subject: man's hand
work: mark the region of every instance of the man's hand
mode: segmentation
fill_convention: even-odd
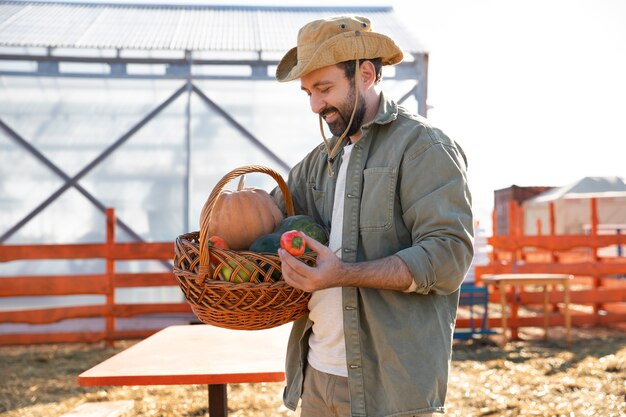
[[[327,288],[347,286],[403,291],[409,288],[413,279],[408,268],[401,258],[395,255],[373,261],[350,263],[343,262],[339,257],[328,248],[307,235],[303,234],[306,240],[306,245],[317,253],[316,267],[311,267],[292,256],[282,248],[278,252],[282,265],[283,277],[288,284],[303,291],[310,292]]]
[[[282,264],[282,273],[285,280],[289,285],[307,292],[310,292],[331,287],[341,286],[340,279],[344,264],[329,248],[303,233],[305,237],[307,247],[317,253],[317,261],[315,267],[311,267],[291,255],[283,249],[279,249],[278,253]]]

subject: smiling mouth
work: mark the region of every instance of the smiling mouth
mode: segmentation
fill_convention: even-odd
[[[326,120],[329,118],[333,118],[332,117],[337,114],[337,110],[329,110],[331,111],[323,112],[325,113],[321,116]]]

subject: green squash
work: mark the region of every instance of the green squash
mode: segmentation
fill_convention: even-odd
[[[280,224],[276,232],[280,235],[285,232],[292,230],[297,230],[302,232],[316,240],[324,245],[328,244],[329,235],[325,228],[317,223],[315,221],[312,217],[304,215],[296,215],[285,218]]]
[[[268,253],[277,254],[280,247],[280,241],[281,233],[275,232],[277,233],[266,234],[261,236],[254,241],[250,247],[250,251],[261,253]]]

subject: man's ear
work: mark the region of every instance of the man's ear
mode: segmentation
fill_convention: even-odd
[[[371,88],[376,82],[376,73],[375,68],[372,62],[368,60],[363,60],[365,61],[360,62],[359,70],[360,70],[359,78],[362,85],[360,85],[366,89]]]

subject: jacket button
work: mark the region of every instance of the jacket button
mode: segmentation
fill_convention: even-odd
[[[350,367],[351,369],[355,369],[359,368],[359,365],[353,364],[351,364]]]
[[[349,306],[345,306],[345,310],[352,311],[350,310],[355,310],[356,308],[356,307],[348,305]]]

